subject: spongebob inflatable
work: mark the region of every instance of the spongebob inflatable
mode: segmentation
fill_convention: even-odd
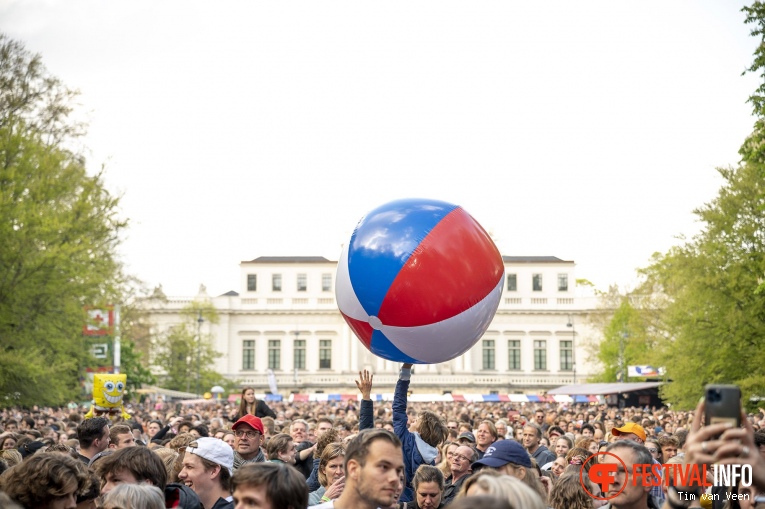
[[[90,410],[84,417],[89,418],[99,416],[114,416],[119,415],[125,420],[129,420],[132,416],[126,412],[123,405],[123,394],[126,387],[126,374],[94,374],[93,397],[93,404]]]

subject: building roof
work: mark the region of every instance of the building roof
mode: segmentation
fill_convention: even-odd
[[[234,297],[239,296],[239,293],[233,290],[230,291],[220,295],[221,297],[228,296]]]
[[[639,382],[637,383],[596,383],[567,385],[548,390],[546,394],[553,395],[603,395],[627,393],[656,388],[662,384],[661,382]]]
[[[507,263],[575,263],[572,261],[566,261],[554,256],[502,256],[503,261]]]
[[[337,263],[320,256],[262,256],[249,261],[243,261],[240,263],[261,263],[265,264],[278,263],[294,263],[298,264],[313,263]]]

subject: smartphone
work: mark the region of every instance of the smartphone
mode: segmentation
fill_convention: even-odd
[[[721,423],[730,423],[737,427],[741,425],[740,419],[741,407],[741,392],[739,386],[729,385],[720,385],[710,384],[705,387],[705,425]]]

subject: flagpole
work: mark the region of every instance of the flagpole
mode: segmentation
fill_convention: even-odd
[[[120,334],[120,306],[115,304],[114,309],[114,374],[120,374],[120,357],[121,353]]]

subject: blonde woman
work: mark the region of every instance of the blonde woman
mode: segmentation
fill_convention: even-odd
[[[437,466],[444,476],[444,478],[451,476],[451,469],[450,464],[454,453],[459,446],[459,444],[452,442],[446,442],[441,448],[441,462]]]
[[[318,470],[318,475],[320,488],[309,494],[309,498],[308,505],[310,506],[334,500],[341,495],[345,485],[345,473],[344,469],[345,449],[344,445],[334,442],[327,445],[322,452]]]

